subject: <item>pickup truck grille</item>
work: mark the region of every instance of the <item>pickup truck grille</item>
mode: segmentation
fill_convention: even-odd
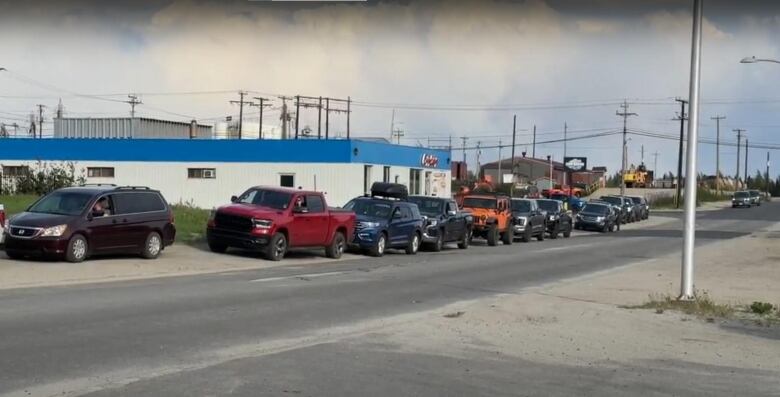
[[[218,212],[215,217],[216,226],[222,229],[232,230],[233,231],[248,232],[252,230],[252,220],[249,218],[241,216],[226,214]]]

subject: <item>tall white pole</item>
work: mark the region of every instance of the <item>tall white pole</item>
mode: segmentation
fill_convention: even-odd
[[[684,300],[690,300],[695,299],[694,282],[694,261],[696,208],[697,196],[697,152],[699,107],[702,30],[702,0],[694,0],[691,64],[690,75],[688,140],[687,144],[685,190],[684,227],[684,239],[682,263],[681,291],[679,299]]]

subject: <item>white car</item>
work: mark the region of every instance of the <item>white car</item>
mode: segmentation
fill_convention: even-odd
[[[1,203],[0,206],[0,244],[2,244],[4,240],[4,231],[5,223],[7,218],[5,212],[4,207]]]

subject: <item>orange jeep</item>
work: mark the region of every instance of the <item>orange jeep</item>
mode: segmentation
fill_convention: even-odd
[[[494,246],[498,244],[499,239],[506,245],[511,245],[513,240],[511,204],[509,196],[491,193],[475,193],[467,195],[463,199],[463,208],[471,211],[473,218],[473,236],[478,237],[485,238],[489,246]]]

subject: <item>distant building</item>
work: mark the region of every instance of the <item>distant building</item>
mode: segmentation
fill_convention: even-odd
[[[151,139],[158,138],[177,139],[212,138],[212,126],[198,124],[194,121],[190,122],[182,122],[139,117],[133,118],[54,118],[54,138],[82,138]]]
[[[514,161],[510,159],[502,159],[499,166],[499,161],[483,164],[480,171],[481,177],[487,177],[498,183],[514,183],[535,185],[541,189],[548,189],[551,183],[550,162],[546,159],[542,159],[526,157],[515,157]],[[566,181],[566,184],[589,186],[598,183],[600,187],[605,185],[606,167],[594,167],[594,170],[587,170],[571,173],[571,182]],[[552,161],[552,183],[558,186],[563,186],[566,178],[564,165],[560,162]]]
[[[452,180],[460,181],[464,181],[468,179],[468,174],[467,163],[460,161],[451,161],[451,170]]]

